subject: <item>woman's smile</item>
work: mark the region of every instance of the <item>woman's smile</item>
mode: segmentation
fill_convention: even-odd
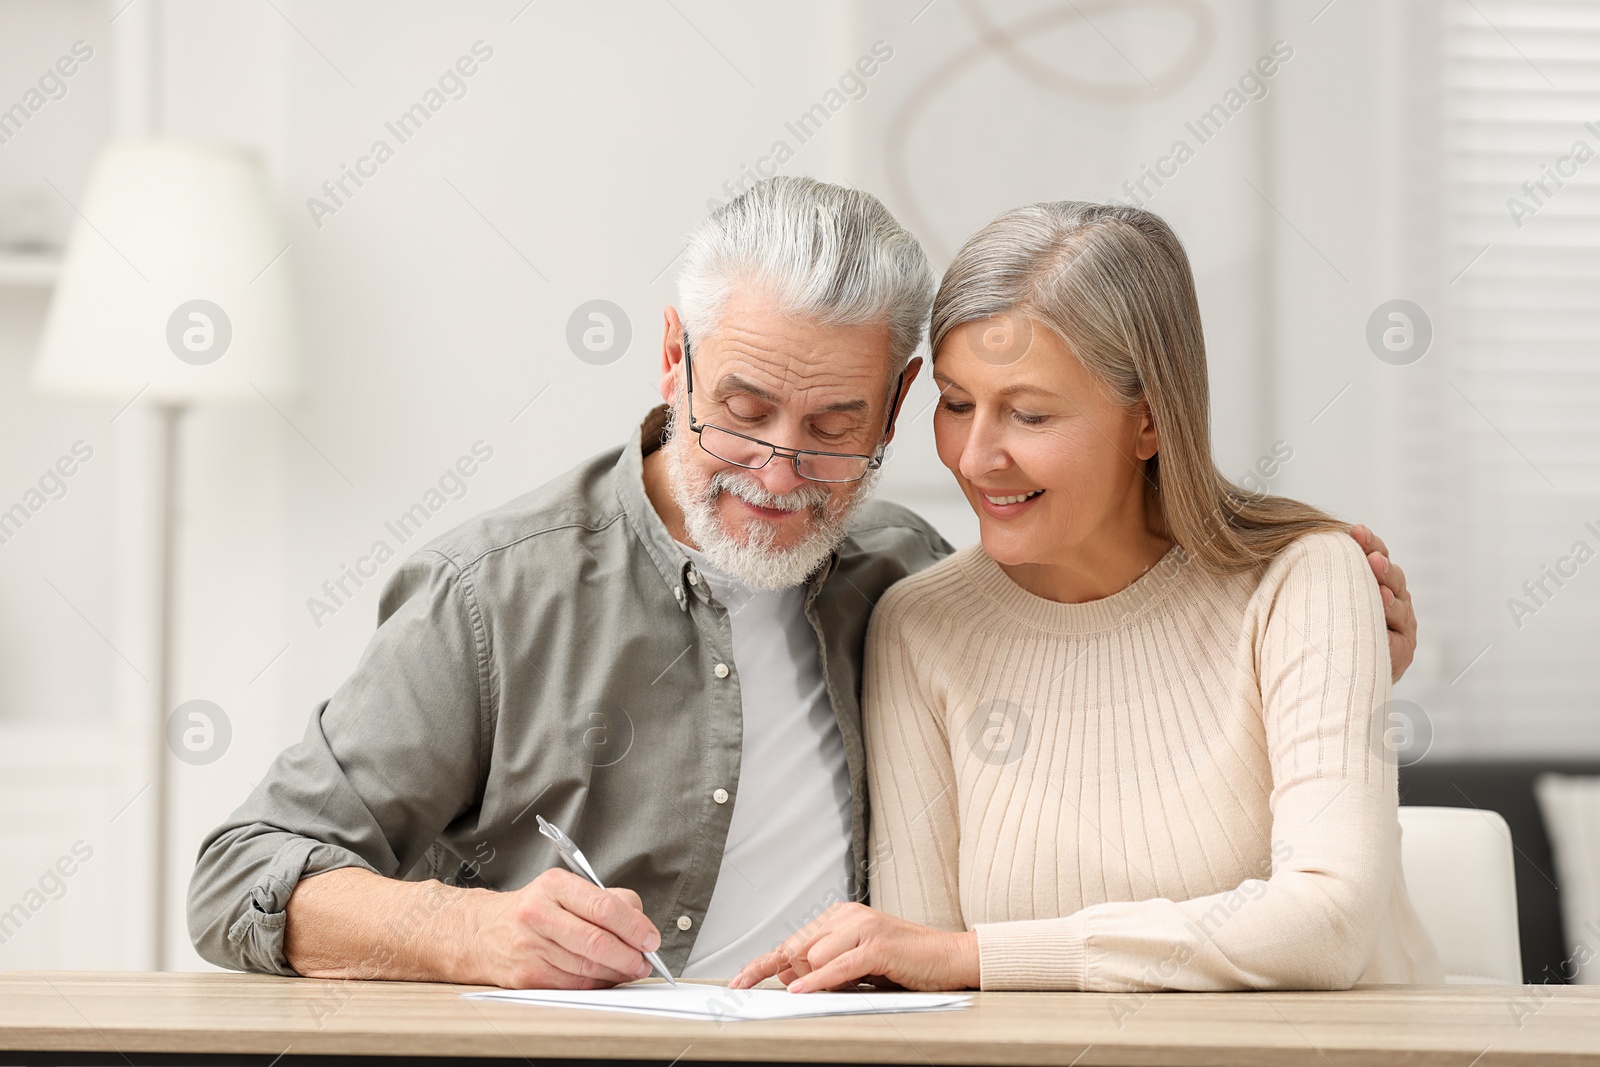
[[[995,490],[974,486],[974,491],[981,502],[985,513],[997,518],[1005,519],[1017,516],[1030,509],[1045,493],[1045,489],[1037,489],[1017,491]]]

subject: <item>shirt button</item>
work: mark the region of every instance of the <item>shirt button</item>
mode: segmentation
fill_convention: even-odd
[[[712,795],[715,802],[720,805],[726,803],[729,798],[728,792],[723,788],[716,788]]]
[[[699,577],[696,571],[691,568],[688,572],[687,576],[689,584],[692,586],[698,586],[699,582]]]
[[[714,666],[713,671],[714,675],[720,679],[728,677],[730,672],[729,667],[724,663],[719,662]]]
[[[693,926],[693,921],[689,915],[682,915],[677,919],[676,924],[680,931],[687,931]]]

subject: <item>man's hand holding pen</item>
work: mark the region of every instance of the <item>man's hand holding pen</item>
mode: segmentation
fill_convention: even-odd
[[[601,889],[568,870],[553,868],[539,875],[523,889],[513,892],[474,891],[469,899],[471,925],[463,942],[471,956],[461,969],[478,983],[512,988],[600,988],[648,977],[653,969],[644,954],[660,948],[660,934],[644,913],[639,895],[628,889]]]

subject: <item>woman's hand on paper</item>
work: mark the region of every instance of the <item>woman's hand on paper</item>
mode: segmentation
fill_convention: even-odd
[[[846,987],[865,981],[922,991],[976,988],[979,983],[979,958],[975,932],[946,932],[910,922],[860,904],[837,904],[783,943],[778,949],[751,961],[729,984],[730,989],[749,988],[775,975],[793,992],[811,992]]]

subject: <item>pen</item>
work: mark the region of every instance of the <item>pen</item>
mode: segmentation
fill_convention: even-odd
[[[603,891],[606,887],[594,871],[582,853],[564,832],[541,816],[536,815],[539,831],[554,844],[564,864],[575,873],[585,878]],[[676,986],[676,982],[656,952],[645,952],[644,956],[670,985]]]

